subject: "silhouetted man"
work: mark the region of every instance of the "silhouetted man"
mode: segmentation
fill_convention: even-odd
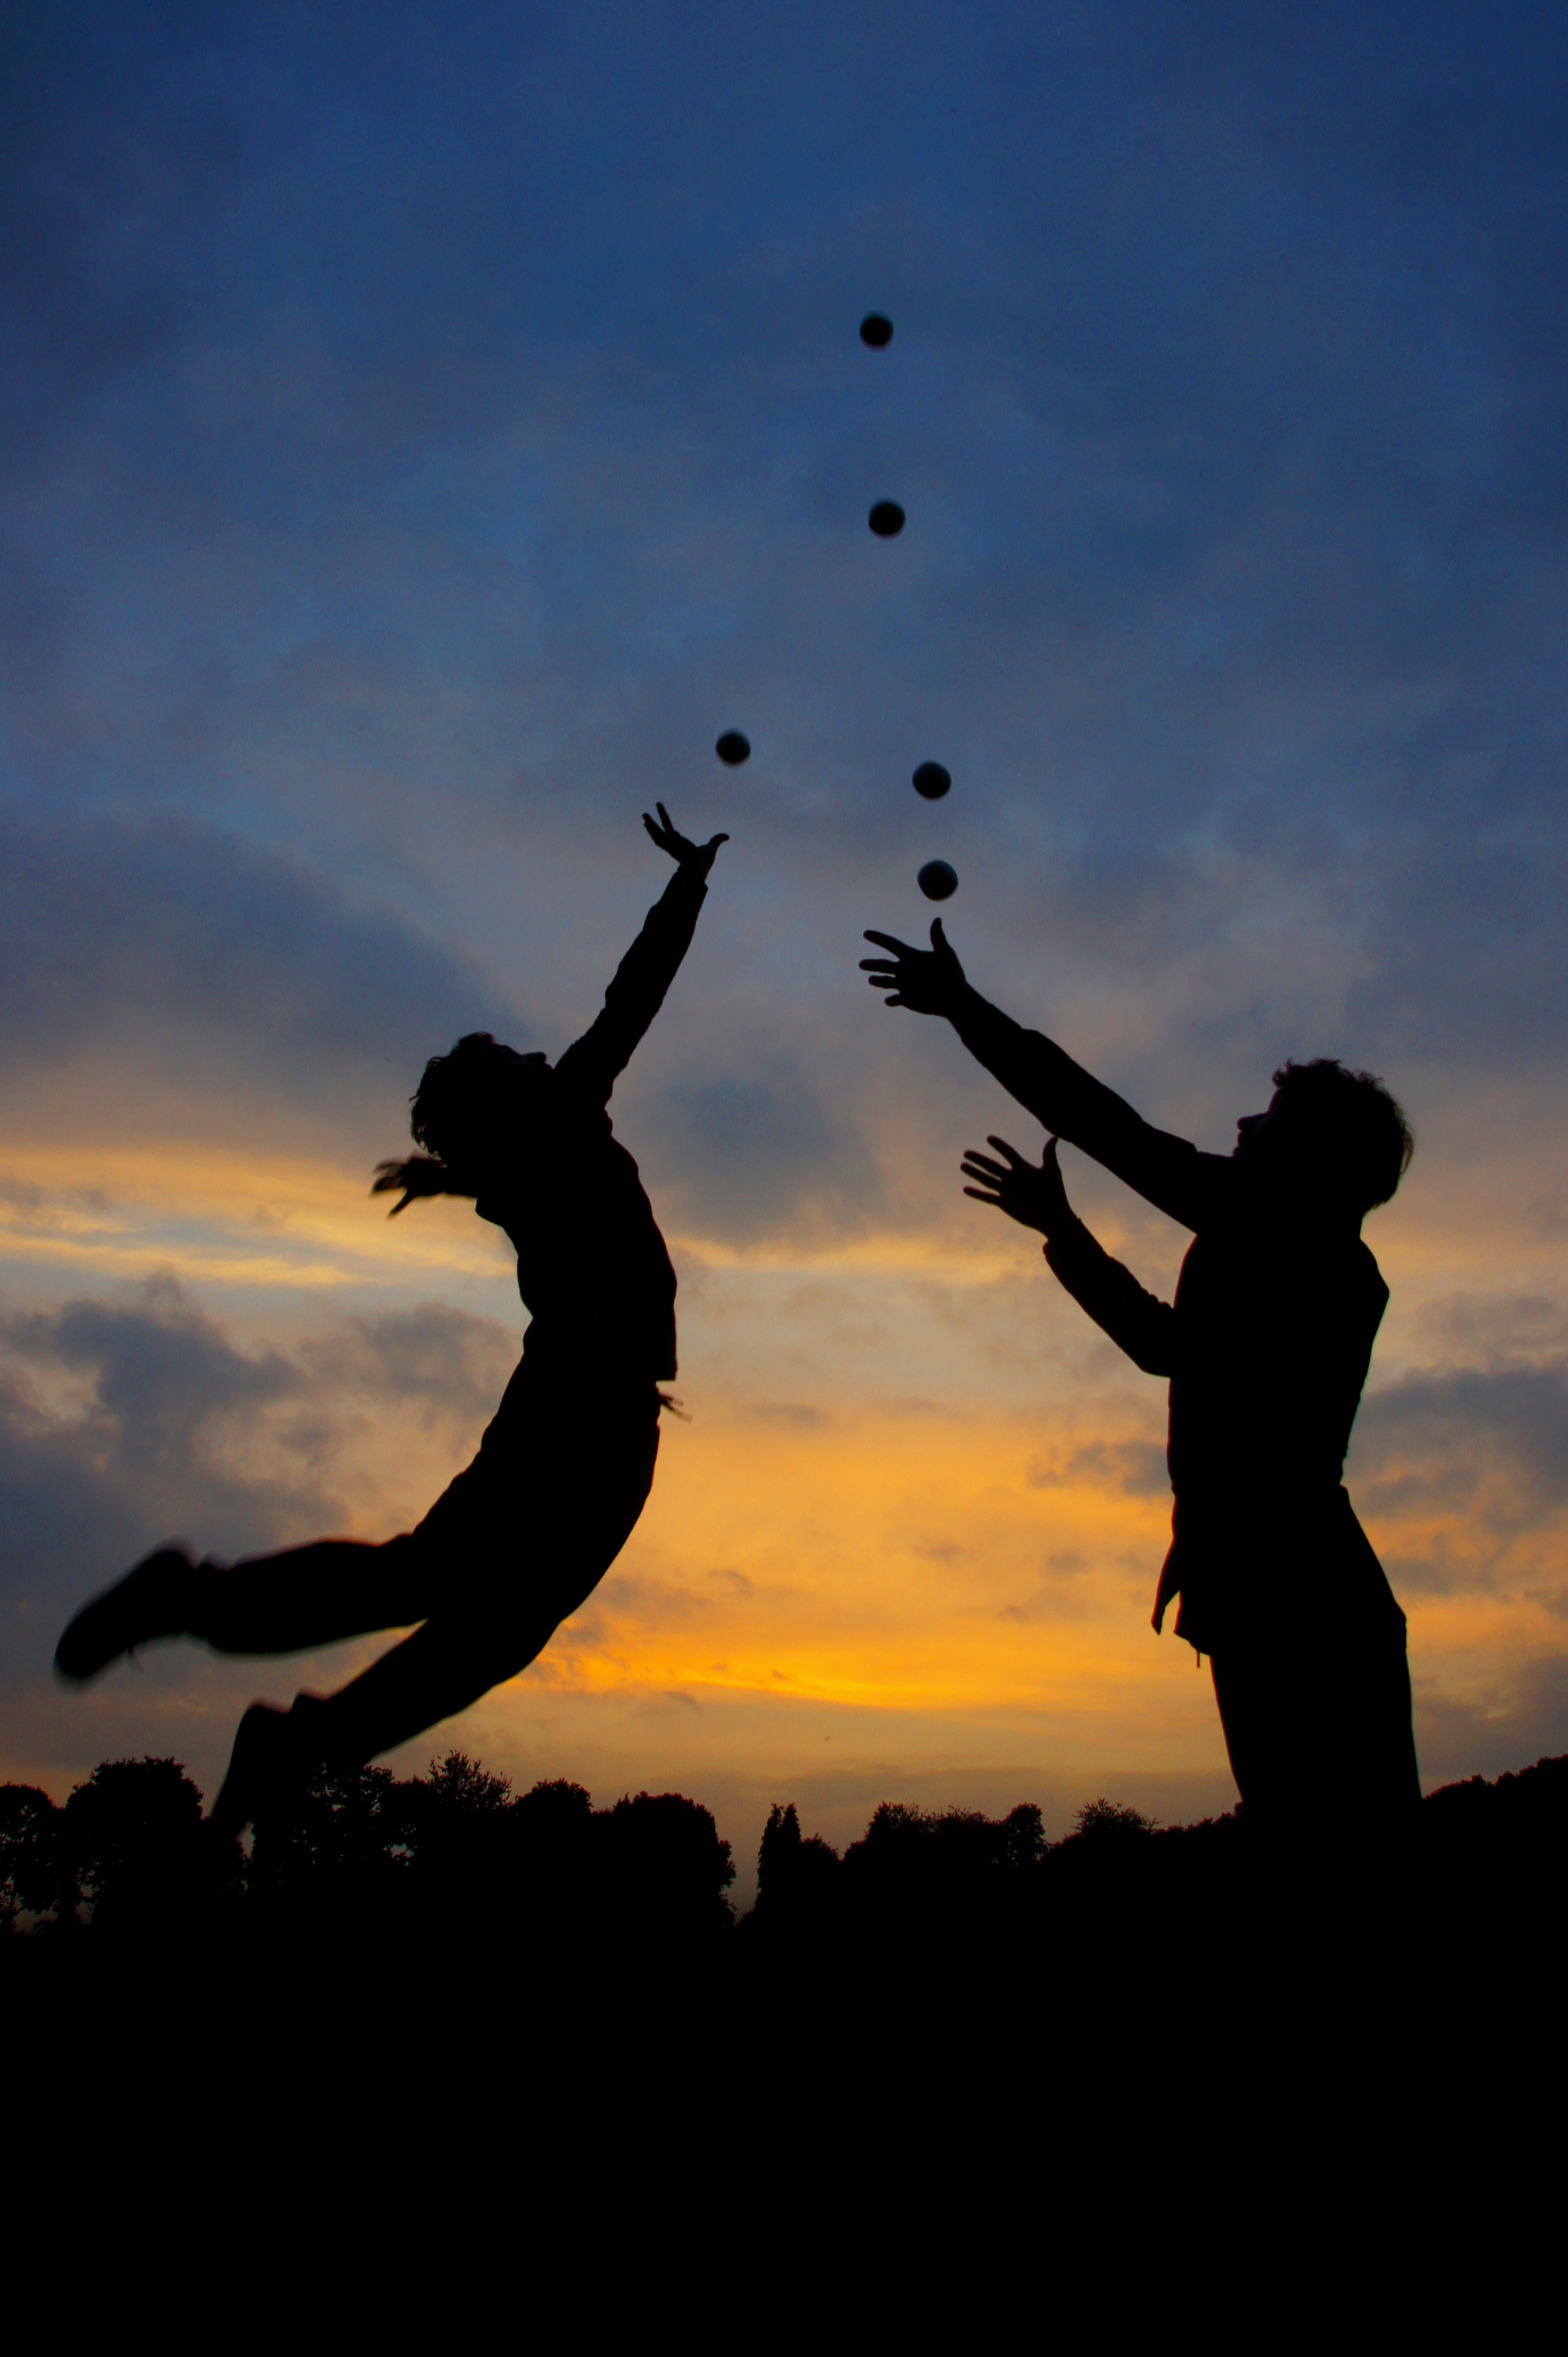
[[[1388,1290],[1359,1230],[1365,1212],[1391,1198],[1409,1162],[1412,1139],[1398,1105],[1377,1081],[1326,1060],[1281,1069],[1268,1112],[1243,1118],[1230,1158],[1155,1130],[1046,1038],[1022,1028],[972,989],[938,920],[927,952],[870,931],[886,956],[861,962],[887,1005],[947,1017],[972,1054],[1051,1134],[1038,1167],[993,1136],[993,1158],[971,1148],[962,1164],[970,1193],[1045,1235],[1045,1258],[1064,1287],[1142,1370],[1170,1378],[1168,1463],[1175,1496],[1172,1544],[1159,1583],[1153,1625],[1179,1594],[1178,1633],[1208,1655],[1231,1765],[1249,1812],[1279,1824],[1335,1806],[1377,1821],[1403,1813],[1419,1799],[1403,1618],[1341,1484],[1343,1462]],[[1156,1299],[1106,1253],[1069,1207],[1058,1163],[1058,1137],[1079,1146],[1193,1234],[1172,1306]]]
[[[663,1383],[676,1374],[675,1275],[632,1157],[614,1139],[607,1109],[612,1088],[660,1007],[692,940],[722,833],[700,847],[677,834],[662,806],[643,824],[677,869],[607,989],[603,1012],[555,1066],[477,1033],[427,1064],[412,1105],[411,1132],[429,1152],[380,1166],[373,1192],[401,1192],[392,1216],[419,1196],[472,1197],[478,1216],[502,1228],[516,1251],[520,1290],[531,1316],[522,1357],[476,1456],[413,1532],[378,1544],[334,1538],[222,1568],[170,1547],[156,1552],[72,1620],[56,1652],[60,1673],[79,1682],[149,1639],[189,1633],[226,1654],[280,1655],[417,1622],[423,1625],[334,1695],[299,1695],[287,1714],[259,1703],[244,1714],[213,1820],[236,1832],[274,1791],[322,1760],[357,1766],[459,1711],[528,1664],[596,1586],[634,1528],[653,1481]]]

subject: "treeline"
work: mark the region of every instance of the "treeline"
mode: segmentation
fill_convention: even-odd
[[[585,1787],[553,1780],[514,1796],[509,1781],[453,1749],[424,1776],[403,1780],[376,1766],[341,1774],[323,1768],[285,1813],[259,1824],[250,1844],[216,1842],[202,1815],[202,1794],[177,1760],[103,1761],[59,1808],[37,1787],[0,1786],[0,1925],[12,1930],[22,1917],[57,1939],[91,1929],[101,1936],[183,1922],[293,1924],[329,1932],[426,1923],[444,1936],[524,1915],[579,1927],[612,1913],[698,1938],[731,1929],[732,1855],[708,1810],[682,1795],[639,1793],[596,1811]]]
[[[104,1761],[59,1806],[34,1786],[0,1786],[0,1930],[29,1926],[51,1943],[195,1927],[267,1928],[462,1944],[495,1933],[536,1946],[541,1937],[720,1947],[736,1935],[746,1954],[841,1953],[889,1940],[977,1946],[1094,1935],[1112,1920],[1210,1921],[1255,1897],[1257,1872],[1281,1869],[1251,1837],[1242,1812],[1194,1825],[1159,1828],[1135,1811],[1101,1798],[1081,1809],[1069,1836],[1047,1841],[1038,1808],[1025,1803],[1002,1818],[884,1803],[843,1854],[802,1829],[794,1804],[774,1806],[760,1841],[757,1906],[736,1926],[731,1852],[706,1807],[682,1795],[639,1793],[596,1810],[583,1786],[553,1780],[514,1795],[508,1781],[454,1749],[423,1776],[401,1781],[385,1769],[318,1774],[285,1814],[260,1826],[249,1846],[213,1842],[196,1785],[174,1759]],[[1568,1756],[1487,1782],[1477,1777],[1429,1796],[1405,1864],[1455,1910],[1547,1931],[1562,1910],[1568,1851]],[[1368,1857],[1353,1825],[1326,1824],[1285,1861],[1295,1888],[1323,1887]],[[1372,1865],[1385,1886],[1389,1861],[1380,1850]]]

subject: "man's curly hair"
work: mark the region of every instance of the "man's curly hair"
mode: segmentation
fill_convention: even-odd
[[[1289,1060],[1273,1074],[1275,1088],[1294,1104],[1311,1112],[1314,1122],[1332,1141],[1334,1150],[1352,1176],[1354,1191],[1361,1210],[1368,1211],[1392,1199],[1415,1149],[1413,1134],[1399,1103],[1380,1079],[1365,1071],[1352,1071],[1336,1059],[1321,1058],[1304,1062]]]

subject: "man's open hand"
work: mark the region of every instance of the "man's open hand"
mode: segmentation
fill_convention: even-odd
[[[962,966],[947,941],[940,919],[932,921],[930,933],[931,948],[926,952],[879,931],[866,931],[865,938],[893,954],[859,962],[871,987],[886,992],[885,1004],[925,1014],[951,1016],[967,986]]]
[[[963,1191],[972,1199],[996,1206],[1019,1223],[1040,1232],[1047,1239],[1073,1217],[1060,1173],[1056,1136],[1047,1140],[1040,1166],[1028,1163],[1004,1139],[991,1135],[987,1142],[1004,1160],[998,1163],[972,1148],[967,1151],[961,1167],[965,1176],[982,1183],[966,1187]]]
[[[730,839],[726,833],[716,833],[705,845],[698,845],[674,829],[664,804],[656,802],[660,823],[644,813],[643,824],[653,843],[683,867],[693,867],[704,879],[710,871],[719,847]]]

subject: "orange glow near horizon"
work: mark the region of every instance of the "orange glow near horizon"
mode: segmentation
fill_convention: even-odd
[[[1161,1389],[1135,1383],[1055,1294],[1029,1245],[984,1227],[959,1251],[946,1232],[874,1235],[841,1248],[731,1247],[671,1236],[682,1277],[682,1382],[694,1421],[665,1420],[658,1480],[640,1527],[599,1590],[531,1670],[411,1754],[456,1739],[523,1775],[579,1745],[583,1775],[633,1782],[744,1777],[769,1760],[788,1781],[851,1726],[863,1755],[981,1760],[1003,1747],[1023,1775],[1184,1774],[1205,1778],[1203,1806],[1223,1805],[1225,1760],[1210,1695],[1187,1647],[1147,1626],[1169,1515],[1159,1480]],[[263,1336],[305,1350],[336,1320],[408,1302],[457,1302],[489,1336],[498,1394],[521,1322],[503,1244],[459,1205],[427,1207],[390,1225],[362,1175],[309,1157],[74,1146],[13,1150],[0,1233],[12,1283],[123,1297],[152,1274],[173,1275],[197,1306],[212,1302],[242,1351]],[[1447,1697],[1486,1717],[1505,1710],[1531,1656],[1552,1644],[1568,1581],[1568,1533],[1561,1517],[1509,1547],[1485,1512],[1436,1510],[1430,1501],[1366,1517],[1390,1567],[1416,1557],[1454,1566],[1454,1593],[1404,1590],[1418,1698]],[[355,1397],[331,1394],[330,1490],[363,1536],[408,1526],[473,1450],[482,1415]],[[288,1473],[291,1426],[281,1408],[227,1436],[227,1464],[262,1479]],[[1395,1248],[1407,1297],[1437,1298],[1454,1269],[1407,1222]],[[342,1676],[369,1646],[311,1666],[315,1684]],[[203,1740],[222,1745],[228,1705],[216,1697]],[[293,1665],[270,1665],[263,1683],[283,1691]],[[1377,1493],[1398,1498],[1397,1468]]]

